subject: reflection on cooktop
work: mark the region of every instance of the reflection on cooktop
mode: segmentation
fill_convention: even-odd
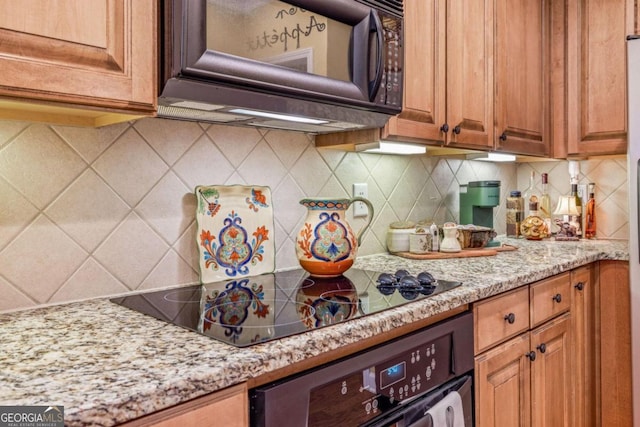
[[[397,283],[387,283],[388,274],[351,268],[341,276],[330,278],[311,277],[304,269],[293,270],[168,290],[155,291],[111,299],[115,303],[238,347],[244,347],[330,325],[395,307],[449,290],[462,283],[438,280],[429,284],[428,290],[406,288]]]

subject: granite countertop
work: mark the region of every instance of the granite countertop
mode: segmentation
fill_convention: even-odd
[[[66,425],[115,425],[261,375],[415,321],[450,310],[465,304],[599,260],[628,260],[628,245],[626,241],[535,242],[502,238],[503,242],[518,246],[518,251],[502,252],[495,256],[438,260],[412,260],[384,254],[358,258],[355,268],[392,272],[402,267],[415,274],[427,270],[439,279],[462,281],[462,286],[439,295],[375,314],[317,330],[246,348],[235,348],[199,334],[171,325],[112,303],[106,298],[4,314],[0,314],[0,405],[64,405]]]

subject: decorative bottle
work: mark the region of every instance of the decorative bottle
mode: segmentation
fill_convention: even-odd
[[[545,223],[549,235],[553,234],[552,233],[551,206],[550,196],[548,192],[548,174],[544,172],[541,176],[542,180],[542,191],[539,208],[539,215]]]
[[[530,175],[529,184],[528,188],[523,192],[522,196],[524,200],[524,204],[526,209],[525,216],[531,215],[530,214],[529,206],[532,201],[532,197],[535,197],[537,201],[535,186],[535,171],[532,170]]]
[[[585,224],[584,237],[588,239],[592,239],[596,237],[596,211],[594,193],[595,187],[595,183],[589,183],[588,188],[589,198],[586,204],[585,215]]]
[[[521,223],[524,219],[524,200],[521,195],[521,191],[516,190],[511,191],[506,203],[506,231],[507,237],[512,237],[517,238],[521,237],[521,233],[520,229]]]
[[[582,225],[582,201],[577,192],[577,183],[571,183],[571,195],[575,200],[576,207],[578,214],[569,218],[568,219],[569,224],[575,227],[576,233],[575,231],[575,236],[579,238],[583,238]]]

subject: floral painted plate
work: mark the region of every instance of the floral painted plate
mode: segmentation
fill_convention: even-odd
[[[273,213],[271,192],[269,187],[236,185],[222,186],[198,186],[194,189],[197,200],[196,218],[197,222],[197,242],[199,250],[200,283],[208,283],[233,278],[269,273],[275,271],[275,253]]]

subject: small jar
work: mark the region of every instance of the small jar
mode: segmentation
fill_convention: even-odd
[[[512,191],[507,199],[506,206],[506,233],[507,237],[521,238],[521,224],[524,219],[524,199],[523,199],[520,191],[516,190]]]
[[[387,233],[386,239],[387,249],[390,253],[407,252],[410,250],[410,242],[409,238],[410,234],[415,233],[416,227],[415,223],[411,221],[399,221],[390,224]]]

